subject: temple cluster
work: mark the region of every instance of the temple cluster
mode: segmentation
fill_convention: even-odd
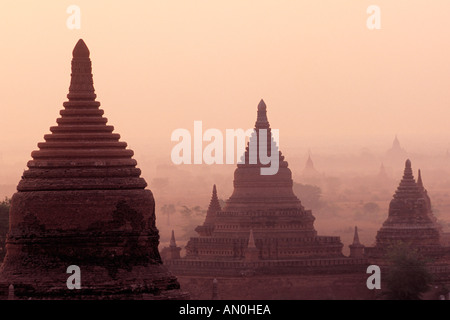
[[[227,298],[255,298],[255,293],[266,299],[291,298],[302,290],[307,297],[329,298],[356,297],[366,294],[365,279],[366,268],[371,264],[388,265],[386,257],[389,248],[398,243],[406,243],[425,257],[432,259],[435,281],[446,284],[450,278],[449,248],[442,244],[442,232],[432,212],[431,200],[424,186],[420,170],[415,181],[410,160],[406,160],[403,177],[390,203],[388,217],[379,230],[374,246],[366,246],[360,242],[356,226],[349,256],[344,255],[340,236],[319,236],[314,226],[315,218],[312,211],[305,209],[293,190],[292,173],[284,156],[278,147],[267,117],[267,107],[262,99],[258,105],[255,126],[244,154],[234,173],[233,192],[223,207],[219,204],[218,192],[215,184],[203,224],[196,227],[197,236],[189,238],[182,256],[173,231],[169,246],[158,252],[159,233],[155,223],[155,201],[133,157],[134,153],[107,122],[94,91],[90,53],[83,40],[79,40],[73,51],[71,82],[66,101],[57,122],[32,154],[11,202],[9,231],[6,241],[7,252],[0,270],[0,288],[6,297],[17,299],[189,299],[186,288],[199,291],[198,296],[203,297],[205,284],[212,286],[212,299]],[[71,265],[81,272],[81,284],[75,291],[66,287],[67,269]],[[316,180],[320,177],[309,156],[303,175],[304,179]],[[403,157],[397,138],[390,153]],[[274,172],[263,174],[264,170],[277,167]],[[271,155],[268,162],[260,155]],[[181,278],[187,286],[180,289]],[[262,284],[259,290],[251,287]],[[383,165],[379,174],[385,174]],[[223,283],[225,290],[220,292]]]

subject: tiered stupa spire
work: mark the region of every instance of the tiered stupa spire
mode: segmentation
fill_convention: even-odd
[[[267,115],[267,107],[262,99],[257,107],[257,119],[255,123],[255,130],[252,135],[241,160],[242,163],[238,163],[234,176],[234,190],[231,196],[226,203],[224,210],[235,211],[246,210],[250,205],[254,210],[261,209],[266,210],[271,207],[284,208],[302,208],[300,201],[293,192],[292,188],[293,184],[291,171],[281,152],[275,142],[269,123]],[[270,155],[274,152],[278,153],[278,170],[276,174],[270,175],[265,175],[261,174],[261,167],[270,167],[270,164],[262,164],[260,161],[260,139],[264,138],[262,129],[266,130],[267,148],[267,154]],[[258,146],[254,152],[250,152],[250,145]]]
[[[389,216],[377,234],[377,248],[385,249],[392,244],[399,241],[406,242],[418,248],[427,248],[428,252],[440,247],[440,234],[438,225],[435,223],[436,219],[432,213],[431,203],[422,182],[422,176],[419,170],[419,175],[418,182],[415,181],[412,170],[411,162],[408,158],[405,163],[405,167],[403,176],[395,193],[389,207]]]
[[[211,235],[214,229],[214,224],[217,214],[222,210],[218,199],[216,186],[214,183],[213,187],[211,199],[207,211],[206,217],[204,222],[203,225],[196,227],[195,231],[202,235]]]
[[[207,214],[205,222],[206,224],[210,223],[210,222],[217,213],[221,211],[221,208],[220,203],[218,198],[217,193],[216,185],[214,183],[213,187],[212,194],[209,206],[207,210]]]

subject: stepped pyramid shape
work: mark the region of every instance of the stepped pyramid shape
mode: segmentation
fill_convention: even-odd
[[[254,134],[250,138],[249,145],[254,138],[257,145],[260,134],[260,129],[267,129],[268,155],[273,148],[279,155],[279,171],[273,175],[262,175],[260,169],[266,166],[259,161],[249,162],[250,154],[248,145],[243,156],[245,163],[238,164],[234,174],[234,190],[222,210],[218,204],[216,187],[214,187],[210,205],[204,224],[196,229],[200,236],[191,238],[186,247],[186,258],[191,259],[220,260],[241,260],[245,258],[249,243],[255,246],[257,253],[256,258],[262,260],[278,260],[312,258],[333,258],[342,257],[342,244],[339,237],[332,237],[318,236],[314,226],[314,217],[311,211],[304,208],[292,189],[293,185],[292,174],[284,157],[275,144],[267,117],[267,107],[262,99],[258,106],[257,117]]]
[[[385,249],[390,245],[400,241],[405,242],[425,252],[433,252],[441,248],[439,227],[432,212],[430,199],[423,185],[420,169],[417,183],[414,178],[411,165],[409,158],[405,163],[405,167],[403,176],[390,204],[388,217],[377,234],[376,239],[376,248]]]
[[[120,135],[113,132],[113,126],[107,124],[94,90],[91,63],[89,51],[83,40],[79,40],[73,51],[72,70],[68,101],[64,102],[56,125],[50,128],[51,133],[44,136],[45,142],[38,144],[39,150],[31,152],[32,158],[17,187],[17,193],[13,194],[10,215],[10,229],[7,239],[7,253],[0,271],[0,284],[8,286],[13,284],[17,298],[73,298],[80,297],[84,299],[149,299],[182,298],[186,295],[179,291],[178,281],[162,265],[158,250],[159,234],[155,224],[155,202],[151,191],[144,189],[147,185],[133,157],[133,151],[128,149],[126,143],[119,141]],[[69,290],[65,284],[69,275],[66,271],[69,265],[78,265],[81,271],[81,290]]]

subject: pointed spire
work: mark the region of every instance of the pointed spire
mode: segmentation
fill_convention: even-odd
[[[217,191],[215,183],[213,186],[212,194],[209,206],[207,212],[207,214],[214,214],[219,211],[221,211],[221,208],[217,194]]]
[[[354,233],[353,246],[357,245],[361,245],[360,240],[359,242],[359,238],[357,226],[355,226]]]
[[[314,166],[313,162],[311,158],[311,154],[309,154],[308,157],[305,167],[305,169],[315,169]]]
[[[422,197],[422,191],[417,184],[412,171],[411,162],[408,158],[405,163],[405,167],[403,176],[397,189],[394,195],[394,199],[401,199],[405,200],[409,199],[408,201],[412,199],[417,199]]]
[[[392,148],[396,149],[397,148],[401,148],[400,145],[397,135],[396,133],[393,143]]]
[[[253,230],[251,229],[250,228],[250,232],[248,244],[248,248],[256,248],[256,247],[253,234]]]
[[[270,127],[267,116],[267,108],[265,103],[263,99],[262,98],[258,105],[257,118],[257,122],[256,120],[255,127],[257,129],[267,129]]]
[[[385,179],[387,178],[387,174],[386,171],[384,164],[385,163],[381,163],[380,170],[379,168],[378,178]]]
[[[170,243],[170,247],[177,247],[175,238],[174,234],[174,230],[172,230],[172,233]]]
[[[89,57],[90,53],[88,48],[81,38],[77,43],[73,50],[72,68],[71,79],[69,90],[69,94],[67,96],[70,101],[77,100],[86,101],[94,101],[96,97],[95,90],[94,91],[91,61]]]
[[[423,190],[424,188],[421,175],[421,171],[419,168],[418,173],[418,175],[417,184],[420,189]]]

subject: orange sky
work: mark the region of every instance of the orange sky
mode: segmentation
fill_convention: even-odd
[[[170,141],[171,132],[177,128],[193,129],[193,120],[202,120],[204,128],[251,128],[255,122],[257,102],[264,97],[272,127],[280,130],[281,151],[301,154],[311,150],[339,150],[343,148],[371,146],[388,149],[396,133],[407,150],[421,150],[430,145],[443,152],[450,147],[448,140],[450,133],[450,34],[450,1],[374,0],[324,1],[274,0],[232,0],[222,1],[166,0],[154,1],[126,0],[64,1],[5,0],[0,3],[0,26],[3,46],[0,55],[0,105],[3,111],[0,120],[0,162],[17,167],[12,183],[16,183],[37,144],[55,123],[68,91],[72,48],[78,39],[82,37],[90,48],[96,91],[109,122],[136,153],[136,158],[170,159],[170,149],[176,144]],[[81,9],[81,30],[70,30],[66,27],[67,7],[76,3]],[[381,30],[367,30],[367,6],[375,4],[381,7]],[[10,172],[0,172],[0,178],[9,177]]]

